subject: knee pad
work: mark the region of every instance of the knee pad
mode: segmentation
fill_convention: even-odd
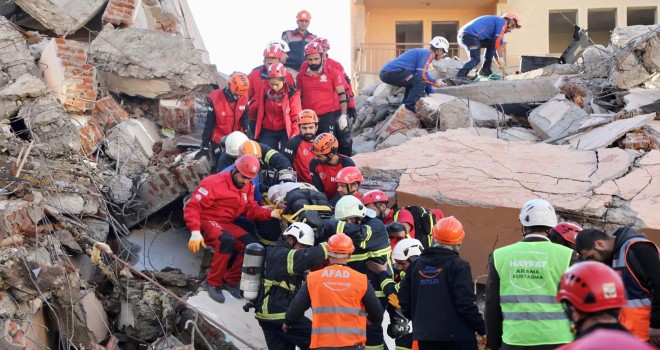
[[[234,238],[228,231],[224,230],[223,229],[222,233],[219,238],[220,241],[219,252],[224,253],[232,253],[235,239]]]

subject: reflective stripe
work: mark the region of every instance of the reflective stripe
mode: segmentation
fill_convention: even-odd
[[[296,251],[297,250],[291,249],[287,255],[287,270],[288,274],[293,276],[295,274],[294,271],[294,255]]]
[[[336,233],[343,233],[344,231],[345,226],[345,222],[341,221],[339,221],[336,228]]]
[[[557,320],[566,319],[566,314],[563,312],[503,312],[504,320],[512,320],[516,321],[521,320],[530,321],[553,320]]]
[[[391,250],[390,246],[387,247],[376,251],[371,251],[360,254],[356,254],[352,255],[351,256],[348,261],[349,262],[362,261],[372,258],[374,258],[386,256],[386,257],[390,254]]]
[[[271,241],[264,238],[260,236],[258,236],[258,241],[264,245],[269,246],[274,244],[275,242],[276,241]]]
[[[544,303],[548,304],[557,303],[555,297],[556,296],[544,295],[505,295],[500,297],[500,303]]]
[[[627,303],[627,307],[630,308],[640,307],[651,306],[651,302],[650,299],[646,298],[642,299],[638,299],[628,300]]]
[[[312,308],[312,312],[316,314],[323,314],[336,313],[356,315],[362,316],[366,316],[366,311],[361,309],[356,308],[344,307],[337,307],[329,306],[327,307],[322,307]]]
[[[370,226],[366,225],[367,231],[367,235],[365,239],[360,243],[360,247],[363,249],[366,249],[366,244],[370,239],[372,235],[372,230]]]
[[[295,292],[297,288],[296,287],[295,285],[290,285],[285,281],[277,281],[265,279],[264,280],[263,284],[266,289],[266,293],[268,291],[270,287],[279,287],[289,291]]]
[[[323,334],[354,334],[366,336],[366,329],[355,328],[337,327],[322,327],[318,328],[313,328],[311,333],[312,335]]]
[[[411,350],[413,349],[409,348],[402,346],[395,346],[395,350]]]
[[[285,318],[286,313],[279,313],[271,314],[261,313],[257,313],[255,317],[255,318],[263,320],[284,320]]]
[[[386,297],[385,293],[381,290],[377,290],[379,291],[375,291],[375,295],[379,298],[383,298]]]
[[[391,278],[387,278],[383,280],[380,285],[382,291],[383,290],[384,290],[387,285],[391,283],[395,283],[395,281]]]
[[[268,164],[268,163],[270,159],[274,154],[279,153],[271,148],[266,154],[264,158],[264,163]]]
[[[324,251],[324,258],[327,259],[328,257],[327,242],[324,242],[320,244],[322,248]]]
[[[372,345],[368,346],[365,346],[365,349],[382,349],[384,350],[384,345]]]

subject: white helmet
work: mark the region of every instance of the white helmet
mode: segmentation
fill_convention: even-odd
[[[524,227],[535,226],[540,226],[553,227],[557,225],[557,218],[554,207],[547,201],[542,199],[532,199],[525,203],[522,208],[519,217],[520,222]]]
[[[437,49],[444,49],[445,53],[449,51],[449,43],[445,38],[440,36],[436,36],[428,43],[432,46]]]
[[[335,218],[339,220],[343,220],[349,218],[357,217],[358,218],[362,218],[366,216],[372,217],[372,218],[376,216],[375,211],[366,207],[359,199],[351,195],[347,195],[340,198],[335,207]]]
[[[280,39],[274,39],[270,41],[269,41],[268,45],[276,45],[280,46],[281,50],[286,53],[287,53],[291,50],[290,49],[288,45],[284,40]]]
[[[242,144],[246,141],[248,141],[248,137],[243,133],[239,131],[234,131],[227,136],[225,142],[225,147],[227,154],[233,157],[239,157],[239,149]]]
[[[304,223],[299,222],[295,222],[288,227],[282,234],[284,236],[291,236],[295,238],[298,243],[303,244],[309,246],[313,246],[315,241],[314,232],[312,228],[308,225]]]
[[[405,238],[398,242],[395,246],[392,252],[392,259],[402,261],[407,260],[411,257],[418,256],[423,252],[423,247],[420,241],[416,239],[412,238]]]

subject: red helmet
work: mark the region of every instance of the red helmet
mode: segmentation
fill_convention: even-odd
[[[578,233],[583,229],[576,225],[570,223],[562,222],[555,226],[552,230],[556,232],[567,241],[573,244],[575,244],[576,239],[575,238]]]
[[[388,196],[382,191],[380,190],[370,190],[362,195],[361,200],[364,205],[371,204],[371,203],[388,202],[389,200]]]
[[[304,51],[304,55],[307,56],[317,53],[323,55],[324,51],[322,45],[316,42],[310,42],[305,46]]]
[[[461,222],[452,216],[441,219],[436,223],[432,229],[432,234],[435,241],[441,243],[450,245],[454,245],[461,244],[465,237],[465,233]]]
[[[301,11],[297,13],[296,18],[298,20],[311,20],[311,13],[306,10],[301,10]]]
[[[566,300],[578,310],[584,313],[590,313],[612,309],[624,308],[627,304],[623,283],[621,279],[615,271],[608,266],[602,263],[593,261],[584,261],[571,266],[562,276],[559,285],[556,300],[560,302]]]
[[[345,167],[340,170],[337,174],[336,179],[336,183],[350,184],[355,182],[362,183],[365,181],[360,171],[357,167],[349,166],[350,167]]]
[[[253,155],[249,154],[246,154],[241,156],[236,160],[234,164],[236,169],[244,176],[249,178],[253,178],[257,176],[259,172],[260,168],[260,163],[258,159]]]
[[[325,38],[320,37],[317,37],[311,41],[314,42],[319,43],[324,50],[325,51],[329,50],[330,49],[330,45],[328,40]]]
[[[274,63],[269,66],[267,71],[269,79],[270,78],[285,78],[288,73],[285,67],[282,63]]]
[[[276,44],[271,44],[267,46],[268,47],[264,50],[263,57],[266,58],[275,58],[280,59],[282,56],[282,51],[283,53],[281,46]]]

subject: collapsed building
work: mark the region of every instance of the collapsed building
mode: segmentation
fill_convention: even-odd
[[[209,61],[185,0],[95,0],[57,4],[43,0],[17,0],[1,8],[0,29],[0,218],[0,330],[0,347],[8,349],[81,348],[102,349],[152,349],[235,348],[216,323],[188,306],[190,293],[197,290],[204,269],[210,265],[210,251],[190,264],[181,260],[188,251],[159,243],[158,236],[177,242],[187,241],[187,232],[181,224],[182,199],[212,170],[205,158],[194,160],[188,149],[197,147],[206,112],[204,98],[209,91],[226,83]],[[441,89],[419,101],[416,115],[398,107],[404,91],[382,84],[363,88],[356,98],[358,115],[354,123],[356,161],[369,181],[364,188],[379,188],[395,195],[399,205],[415,204],[439,208],[462,219],[468,234],[463,253],[472,264],[476,276],[483,275],[488,252],[520,238],[516,218],[520,205],[534,195],[554,202],[562,218],[587,226],[609,229],[619,225],[632,225],[659,239],[660,123],[657,111],[660,64],[660,34],[657,26],[617,28],[608,47],[590,46],[579,64],[559,64],[491,82]],[[459,61],[442,60],[435,63],[438,77],[451,77],[462,66]],[[107,242],[115,253],[103,253],[98,242]]]

